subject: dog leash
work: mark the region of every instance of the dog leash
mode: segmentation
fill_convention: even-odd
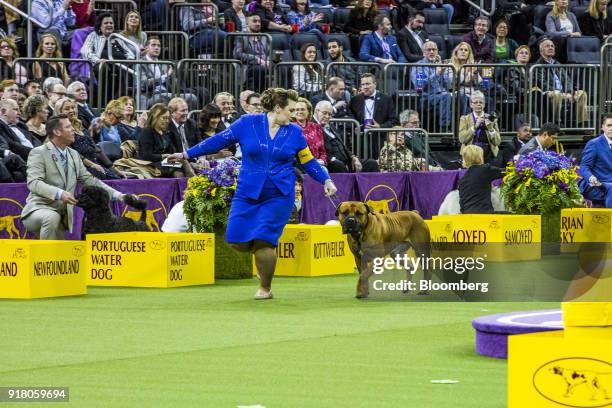
[[[336,204],[333,200],[332,197],[335,197],[335,195],[333,196],[327,196],[327,197],[331,203],[335,210],[336,209],[337,209],[340,203]]]

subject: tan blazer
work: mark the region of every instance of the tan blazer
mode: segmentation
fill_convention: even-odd
[[[461,148],[460,153],[462,153],[465,146],[472,144],[475,134],[475,128],[472,113],[460,117],[459,130],[459,140],[461,144]],[[487,130],[486,132],[491,151],[494,157],[497,157],[499,150],[499,146],[501,142],[501,136],[497,122],[495,122],[492,130]]]
[[[50,141],[31,150],[27,162],[27,186],[30,191],[21,215],[23,220],[38,209],[50,209],[59,213],[66,228],[72,232],[74,206],[66,204],[55,198],[59,191],[74,193],[78,182],[87,185],[96,185],[105,189],[111,197],[120,193],[97,179],[88,172],[77,152],[70,148],[66,149],[67,160],[68,164],[67,171],[64,171],[62,161],[57,150]]]

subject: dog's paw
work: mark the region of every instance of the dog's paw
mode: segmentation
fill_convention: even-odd
[[[125,204],[134,208],[138,210],[145,210],[147,207],[147,203],[145,200],[139,199],[136,195],[130,194],[125,194],[123,200]]]

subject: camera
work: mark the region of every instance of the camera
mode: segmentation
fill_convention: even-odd
[[[498,115],[496,111],[492,111],[490,114],[486,114],[485,113],[484,118],[489,120],[490,122],[494,122],[498,119]],[[479,128],[486,130],[487,127],[484,121],[480,124]]]

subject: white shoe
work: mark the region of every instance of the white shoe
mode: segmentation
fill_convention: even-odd
[[[258,289],[255,294],[254,299],[257,300],[263,300],[272,299],[273,297],[273,295],[271,291],[266,291],[259,289]]]

